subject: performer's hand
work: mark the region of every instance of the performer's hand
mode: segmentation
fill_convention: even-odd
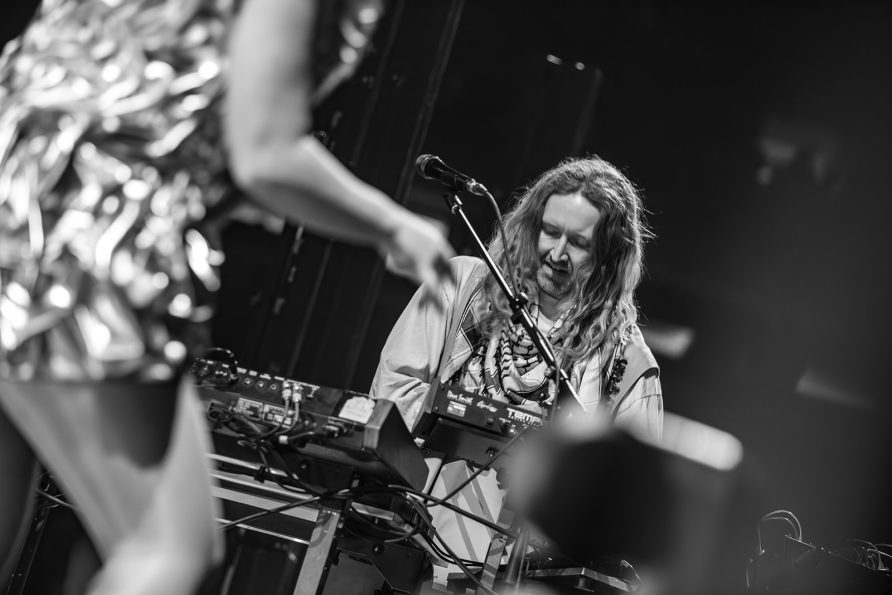
[[[388,268],[395,273],[425,284],[432,289],[437,289],[444,284],[455,283],[448,261],[454,255],[454,251],[442,233],[434,226],[416,215],[407,211],[400,214],[393,231],[382,246],[382,251],[387,257]],[[431,291],[431,295],[441,295],[440,291]]]
[[[556,400],[556,395],[550,393],[548,397],[538,403],[542,406],[551,406]]]

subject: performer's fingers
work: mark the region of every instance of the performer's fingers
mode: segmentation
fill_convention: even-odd
[[[422,293],[421,300],[422,305],[432,307],[438,312],[444,312],[447,305],[446,303],[444,290],[447,283],[453,283],[448,279],[443,281],[436,275],[432,273],[424,281],[425,288]]]
[[[438,312],[443,313],[445,305],[442,299],[436,295],[429,291],[425,291],[422,295],[421,300],[421,305],[424,307],[432,307]]]
[[[447,257],[441,255],[435,260],[434,267],[437,277],[440,283],[450,283],[454,284],[456,280],[448,259]]]

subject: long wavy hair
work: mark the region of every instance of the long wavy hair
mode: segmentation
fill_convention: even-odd
[[[597,156],[567,159],[541,175],[518,195],[512,208],[503,218],[509,253],[523,291],[533,298],[538,294],[536,275],[540,262],[538,243],[545,206],[551,195],[579,193],[600,211],[602,217],[595,230],[595,237],[590,250],[590,264],[577,274],[567,303],[576,305],[561,328],[564,365],[589,357],[606,342],[611,343],[628,336],[636,322],[638,314],[633,295],[643,273],[643,245],[652,235],[644,220],[641,197],[632,182],[615,167]],[[493,306],[479,315],[486,335],[492,336],[507,323],[511,315],[510,307],[493,278],[489,275],[484,287],[488,300]],[[494,260],[507,271],[505,252],[499,233],[495,233],[488,249]]]

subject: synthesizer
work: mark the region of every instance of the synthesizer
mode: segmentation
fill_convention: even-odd
[[[511,403],[498,401],[488,397],[467,391],[455,385],[436,383],[431,386],[421,416],[413,434],[426,450],[441,453],[451,458],[462,459],[477,465],[487,465],[500,449],[520,432],[540,427],[544,421],[544,416]]]
[[[328,490],[338,490],[369,481],[400,484],[417,489],[423,488],[428,473],[423,454],[414,441],[394,404],[384,400],[372,400],[367,395],[349,390],[324,387],[239,367],[232,356],[195,358],[190,369],[211,424],[214,447],[218,455],[274,467],[285,467],[303,483]],[[274,447],[272,464],[269,453],[259,452],[255,438],[260,436]]]

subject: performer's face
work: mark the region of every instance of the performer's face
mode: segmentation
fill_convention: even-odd
[[[563,299],[569,295],[575,278],[580,275],[589,273],[593,265],[591,251],[597,225],[602,216],[599,210],[578,192],[570,194],[553,194],[546,203],[538,241],[538,252],[540,259],[540,265],[536,275],[540,291],[554,298]]]

